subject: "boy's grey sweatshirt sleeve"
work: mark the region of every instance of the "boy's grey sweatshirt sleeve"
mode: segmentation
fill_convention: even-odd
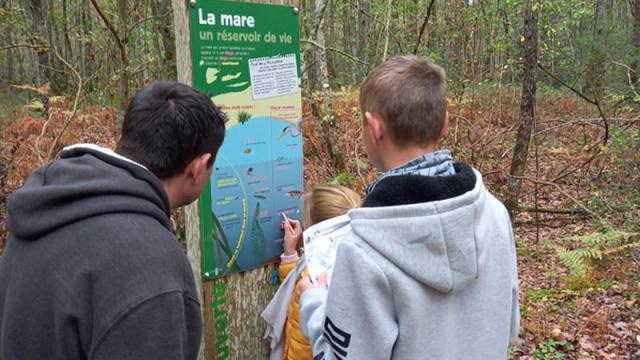
[[[388,281],[382,270],[363,250],[352,244],[346,242],[339,245],[335,266],[329,289],[310,289],[301,296],[300,305],[301,326],[313,347],[314,359],[365,359],[370,360],[391,358],[398,331],[391,289]]]
[[[512,296],[513,302],[512,306],[511,323],[509,342],[510,344],[514,344],[519,335],[520,321],[519,294],[519,284],[517,267],[516,242],[508,213],[506,213],[507,221],[509,226],[513,264],[511,267],[513,272],[512,277],[513,284],[512,291]]]

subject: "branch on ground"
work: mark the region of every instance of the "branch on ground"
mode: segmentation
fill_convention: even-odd
[[[535,183],[547,185],[555,187],[557,191],[558,191],[573,202],[587,213],[596,218],[600,220],[604,221],[604,219],[589,208],[576,198],[563,189],[561,185],[554,182],[544,180],[534,179],[522,176],[517,177],[513,175],[513,177],[518,179]]]

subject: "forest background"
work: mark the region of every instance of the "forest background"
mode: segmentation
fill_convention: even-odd
[[[299,0],[303,63],[305,186],[326,182],[344,184],[359,191],[378,175],[367,162],[359,137],[361,124],[357,102],[358,86],[372,67],[399,53],[428,56],[447,70],[452,127],[444,143],[459,161],[470,163],[482,172],[491,190],[508,205],[514,221],[519,261],[522,322],[520,338],[510,351],[511,358],[555,359],[592,358],[640,358],[640,113],[640,0]],[[0,243],[6,239],[6,205],[8,197],[35,168],[55,158],[61,147],[78,142],[89,142],[114,147],[123,111],[133,93],[153,80],[176,78],[176,49],[171,0],[0,0]]]

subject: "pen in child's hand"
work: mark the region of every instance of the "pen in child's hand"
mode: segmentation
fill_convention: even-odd
[[[292,235],[295,235],[295,232],[293,228],[291,227],[289,218],[287,217],[285,212],[281,212],[281,214],[286,223],[289,224],[290,231]]]

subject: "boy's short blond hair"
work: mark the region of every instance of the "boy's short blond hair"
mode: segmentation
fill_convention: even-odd
[[[312,225],[328,219],[346,214],[351,209],[361,206],[362,202],[362,198],[354,191],[349,188],[343,186],[323,185],[318,185],[304,195],[304,205],[305,219],[308,223],[308,225]]]
[[[398,145],[416,145],[425,146],[435,143],[440,137],[444,124],[447,109],[446,86],[446,75],[444,69],[424,57],[412,56],[396,56],[378,66],[369,74],[361,87],[359,100],[362,113],[370,112],[382,117],[394,142]]]

